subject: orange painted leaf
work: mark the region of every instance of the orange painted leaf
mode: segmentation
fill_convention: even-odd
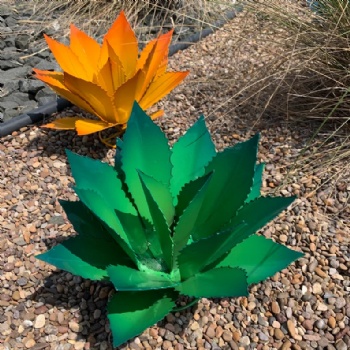
[[[158,118],[164,115],[164,110],[159,110],[151,114],[150,115],[151,119],[153,120]]]
[[[169,43],[166,49],[166,51],[164,57],[159,66],[155,75],[156,78],[164,74],[166,71],[168,63],[169,47]],[[171,31],[171,35],[173,32],[174,31]]]
[[[149,67],[152,60],[153,54],[156,48],[156,45],[154,45],[151,50],[146,60],[146,62],[142,69],[140,69],[138,84],[138,86],[135,97],[135,100],[139,102],[142,98],[149,84],[147,86],[146,81],[147,77],[149,74]]]
[[[59,72],[41,71],[37,69],[32,69],[35,73],[36,78],[46,83],[53,90],[59,95],[63,97],[71,102],[75,105],[93,114],[97,112],[83,99],[68,89],[63,83],[64,79],[64,74]]]
[[[135,95],[138,88],[139,79],[141,72],[140,70],[134,77],[130,79],[119,88],[115,93],[114,98],[114,102],[117,110],[118,120],[118,124],[126,124],[131,114],[131,112],[135,99]]]
[[[97,71],[99,71],[105,65],[108,60],[109,56],[108,48],[108,44],[105,38],[104,37],[103,42],[100,51],[100,55],[98,60],[98,64]]]
[[[75,124],[79,119],[80,121],[81,117],[66,117],[64,118],[58,119],[51,122],[42,126],[42,127],[60,130],[75,130]]]
[[[42,70],[35,68],[33,68],[34,76],[37,78],[46,82],[44,79],[54,79],[56,82],[57,86],[61,86],[62,88],[66,88],[65,87],[63,84],[63,73],[54,71]]]
[[[68,47],[44,34],[47,43],[55,58],[63,71],[75,76],[85,79],[89,78],[88,74],[82,63],[79,59],[77,55]]]
[[[112,77],[111,66],[109,61],[110,61],[108,58],[104,65],[98,72],[95,76],[94,82],[107,92],[109,96],[113,96],[115,90],[114,87]]]
[[[81,135],[86,135],[94,133],[114,126],[114,125],[106,123],[102,121],[83,119],[81,119],[76,122],[75,127],[77,131],[78,135],[83,136]]]
[[[125,14],[122,10],[120,14],[114,23],[105,36],[105,40],[107,40],[110,45],[115,53],[119,58],[124,68],[125,73],[127,78],[131,77],[135,74],[137,61],[138,57],[138,46],[137,39],[134,32],[131,27],[126,18]]]
[[[96,76],[95,80],[101,87],[107,91],[110,96],[112,96],[117,88],[123,84],[126,80],[126,77],[123,66],[119,58],[112,49],[107,41],[104,41],[101,51],[99,66],[99,70]]]
[[[106,91],[98,85],[70,75],[65,73],[64,76],[64,83],[67,88],[71,91],[76,94],[92,107],[95,112],[94,114],[107,123],[116,124],[115,115],[115,110],[114,105],[112,99],[108,95]]]
[[[85,68],[90,78],[91,81],[97,68],[98,62],[100,55],[101,48],[99,44],[95,40],[79,29],[72,24],[71,23],[70,32],[70,47],[74,54],[75,53]]]
[[[140,98],[143,96],[151,82],[157,73],[159,67],[167,54],[173,31],[173,29],[167,33],[160,36],[157,40],[157,42],[150,54],[143,69],[146,74],[142,86],[140,90]]]
[[[157,42],[157,39],[153,39],[152,41],[148,42],[141,52],[137,63],[136,70],[144,69],[143,68],[150,54]]]
[[[115,53],[108,42],[107,43],[108,50],[109,56],[109,61],[111,68],[112,77],[114,89],[115,90],[121,86],[121,85],[127,81],[126,76],[124,68],[122,63],[118,56]]]
[[[156,79],[166,73],[166,71],[168,63],[168,55],[166,55],[163,60],[160,64],[155,75],[155,79]]]
[[[145,110],[150,107],[161,99],[177,86],[188,74],[190,72],[167,72],[161,76],[153,81],[150,85],[145,94],[139,103],[141,108]]]

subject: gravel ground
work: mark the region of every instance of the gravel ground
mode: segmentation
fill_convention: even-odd
[[[166,350],[199,349],[267,350],[310,349],[345,350],[350,348],[350,234],[349,209],[350,187],[348,167],[344,170],[344,163],[333,162],[333,166],[321,170],[316,158],[306,165],[299,156],[312,132],[310,125],[291,126],[276,119],[257,123],[256,114],[237,106],[242,95],[238,93],[247,83],[256,69],[263,69],[265,62],[278,53],[278,35],[268,22],[262,21],[251,14],[242,13],[237,18],[210,37],[171,58],[171,67],[177,70],[190,69],[193,74],[162,103],[167,115],[158,121],[172,142],[177,139],[203,112],[218,150],[247,138],[259,130],[262,134],[258,160],[266,162],[263,189],[264,193],[283,195],[297,194],[298,198],[287,211],[263,229],[261,233],[306,254],[303,258],[263,283],[251,287],[249,297],[216,300],[202,299],[196,307],[170,315],[126,344],[121,349],[162,349]],[[103,148],[96,136],[78,137],[72,132],[46,131],[32,125],[2,139],[0,145],[0,276],[1,282],[0,305],[0,349],[50,349],[54,350],[85,349],[111,349],[111,336],[105,311],[106,302],[113,292],[110,285],[92,282],[58,270],[35,259],[35,255],[42,252],[74,232],[57,199],[77,199],[71,188],[73,183],[64,153],[65,148],[110,162],[115,151]],[[60,114],[71,115],[82,112],[73,107]],[[316,137],[315,143],[323,141]]]

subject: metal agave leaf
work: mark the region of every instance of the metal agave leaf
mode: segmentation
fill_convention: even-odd
[[[75,190],[81,201],[61,203],[78,235],[70,238],[37,258],[82,277],[96,280],[109,279],[118,291],[109,303],[108,312],[115,347],[138,334],[161,319],[175,307],[177,298],[181,295],[196,297],[232,297],[248,295],[248,285],[268,278],[302,255],[255,233],[288,206],[295,198],[261,197],[260,192],[263,164],[256,165],[257,156],[258,136],[217,153],[202,116],[170,149],[165,135],[135,102],[123,141],[119,140],[114,167],[93,159],[67,152],[68,157],[76,184]]]

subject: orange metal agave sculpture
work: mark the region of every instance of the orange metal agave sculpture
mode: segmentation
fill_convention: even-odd
[[[163,34],[148,43],[139,55],[137,39],[125,15],[122,11],[118,17],[104,37],[102,45],[76,27],[72,24],[70,28],[70,45],[66,46],[45,35],[46,41],[63,72],[34,70],[36,77],[46,83],[57,93],[77,106],[98,117],[100,120],[87,119],[80,117],[65,117],[44,125],[44,127],[63,130],[76,130],[79,136],[102,131],[109,128],[117,127],[120,132],[125,129],[128,120],[135,100],[139,103],[142,109],[146,110],[156,103],[171,91],[187,76],[188,72],[167,72],[168,56],[168,50],[173,31]],[[162,115],[164,111],[158,111],[151,116],[153,120]],[[109,145],[108,139],[103,139],[100,134],[101,141]]]

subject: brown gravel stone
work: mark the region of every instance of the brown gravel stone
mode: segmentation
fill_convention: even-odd
[[[336,324],[336,319],[332,316],[330,316],[328,320],[328,324],[332,329],[335,328]]]
[[[235,342],[239,342],[239,341],[241,337],[240,333],[236,331],[235,331],[233,332],[232,333],[232,337]]]
[[[37,316],[34,322],[34,328],[35,328],[39,329],[44,327],[45,325],[46,320],[45,319],[45,315],[41,314]]]
[[[192,323],[191,328],[193,331],[194,331],[200,328],[199,323],[198,325],[198,321],[197,323],[196,321]]]
[[[33,339],[27,339],[29,340],[25,341],[24,346],[25,344],[25,347],[29,349],[34,347],[36,344],[35,340]]]
[[[224,331],[222,335],[222,337],[226,342],[230,342],[232,339],[232,334],[228,331]]]
[[[171,349],[169,348],[172,347],[172,343],[169,341],[165,340],[163,343],[162,348],[165,350]]]
[[[281,350],[287,350],[291,349],[292,345],[290,341],[288,340],[286,340],[283,344],[281,348]]]
[[[77,322],[73,321],[72,321],[70,322],[69,323],[69,328],[74,332],[79,332],[81,331],[81,327]]]
[[[271,303],[271,309],[274,314],[279,314],[280,312],[280,308],[278,302],[275,301]]]
[[[214,338],[215,336],[215,327],[216,326],[212,325],[210,326],[209,326],[206,332],[206,335],[210,338]]]
[[[278,340],[279,340],[283,339],[285,335],[284,334],[280,329],[276,328],[275,330],[274,328],[274,337]]]
[[[288,320],[287,323],[287,327],[290,334],[294,339],[301,340],[297,333],[294,322],[292,320]]]
[[[19,291],[15,291],[14,293],[13,291],[12,298],[13,300],[18,301],[20,299],[21,299]]]
[[[307,320],[306,320],[302,323],[303,327],[307,330],[312,330],[313,328],[314,321],[309,319]]]
[[[328,277],[327,273],[322,270],[321,268],[317,267],[315,269],[315,273],[319,276],[323,278],[324,278]]]
[[[284,234],[282,234],[279,236],[279,240],[283,243],[286,243],[288,239],[288,236]]]

